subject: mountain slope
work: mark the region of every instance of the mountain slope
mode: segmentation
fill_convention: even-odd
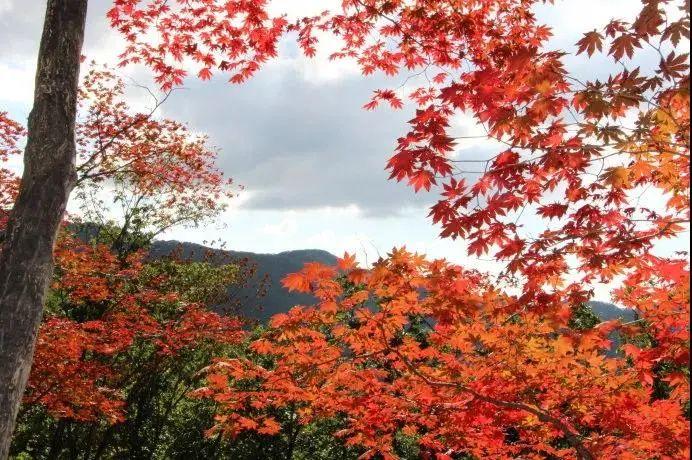
[[[595,315],[599,317],[602,321],[606,321],[614,319],[619,319],[623,322],[633,321],[636,317],[634,310],[619,308],[617,306],[611,303],[596,301],[592,301],[588,303]]]
[[[175,253],[184,259],[188,259],[198,261],[203,259],[207,253],[212,254],[211,260],[220,263],[236,260],[246,259],[256,265],[256,272],[249,281],[247,285],[234,294],[234,298],[240,301],[240,313],[249,318],[264,322],[276,313],[285,312],[295,305],[308,305],[314,303],[315,299],[307,294],[289,292],[283,288],[280,282],[285,275],[299,271],[306,262],[317,262],[329,265],[336,264],[337,257],[326,251],[313,249],[288,251],[275,254],[260,254],[248,252],[219,250],[192,243],[183,243],[176,241],[154,241],[150,250],[150,257],[155,258],[165,257]],[[264,291],[265,295],[258,298],[257,291]]]
[[[155,258],[165,257],[175,253],[185,259],[202,260],[208,253],[212,254],[211,260],[220,263],[245,259],[256,265],[256,272],[247,285],[234,294],[234,298],[239,299],[240,303],[239,313],[249,318],[265,323],[273,314],[285,312],[296,305],[310,305],[316,300],[310,295],[286,291],[279,281],[288,274],[299,271],[306,262],[317,262],[329,265],[336,264],[337,257],[327,251],[314,249],[288,251],[275,254],[260,254],[248,252],[213,249],[194,243],[171,241],[154,241],[150,250],[150,257]],[[619,308],[611,303],[594,301],[589,303],[595,314],[603,321],[619,318],[626,322],[634,319],[634,312]],[[265,296],[258,297],[257,292],[264,290]]]

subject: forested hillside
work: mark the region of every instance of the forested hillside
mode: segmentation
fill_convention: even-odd
[[[209,259],[218,263],[239,262],[246,261],[253,272],[241,287],[229,287],[233,302],[232,309],[242,315],[261,322],[265,322],[276,313],[283,313],[292,307],[298,305],[308,305],[315,302],[315,297],[305,293],[291,292],[281,285],[281,280],[288,274],[298,272],[307,262],[315,262],[327,265],[335,265],[337,257],[323,250],[309,249],[288,251],[275,254],[259,254],[248,252],[225,250],[214,250],[197,244],[174,241],[153,241],[149,254],[153,259],[174,255],[181,258],[195,261]]]
[[[288,251],[275,254],[259,254],[250,252],[216,249],[193,243],[174,241],[156,241],[152,243],[149,253],[151,258],[156,259],[173,256],[192,261],[210,260],[219,263],[247,261],[253,269],[252,276],[241,286],[229,286],[229,295],[233,301],[232,310],[250,319],[264,323],[272,316],[278,313],[284,313],[294,306],[313,304],[317,299],[312,295],[289,290],[280,283],[289,274],[299,271],[307,262],[315,262],[326,265],[335,265],[338,257],[324,250],[310,249]],[[625,322],[634,320],[635,313],[630,310],[619,308],[611,303],[590,300],[589,305],[597,317],[604,321],[620,318]]]

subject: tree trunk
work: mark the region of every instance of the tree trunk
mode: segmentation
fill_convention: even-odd
[[[28,135],[24,158],[24,168],[19,194],[8,224],[5,243],[0,254],[0,459],[7,458],[17,414],[30,369],[37,331],[41,319],[46,288],[52,276],[52,254],[55,241],[69,195],[74,185],[76,101],[80,60],[88,0],[48,0],[38,59],[33,108],[28,120]]]

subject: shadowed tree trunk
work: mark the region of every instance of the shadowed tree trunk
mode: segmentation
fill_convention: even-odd
[[[52,254],[56,236],[71,191],[74,185],[76,96],[87,5],[87,0],[48,0],[38,59],[35,85],[34,104],[28,120],[28,135],[24,158],[24,169],[18,198],[13,208],[0,258],[0,459],[7,458],[17,413],[30,370],[37,331],[40,323],[46,289],[52,275]]]

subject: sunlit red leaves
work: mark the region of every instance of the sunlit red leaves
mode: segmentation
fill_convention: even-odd
[[[398,97],[394,91],[390,90],[376,90],[374,95],[368,103],[364,105],[364,108],[368,110],[373,110],[378,106],[380,102],[385,102],[389,104],[391,108],[398,109],[403,108],[403,104],[402,100]]]
[[[665,29],[662,34],[661,38],[665,41],[669,40],[674,46],[678,46],[678,45],[683,38],[690,39],[690,23],[689,18],[680,18],[679,20],[671,22]]]
[[[653,373],[659,364],[668,363],[674,367],[661,378],[669,382],[674,391],[673,395],[678,399],[684,401],[689,395],[689,377],[684,377],[680,374],[689,367],[690,351],[689,319],[690,307],[689,284],[690,280],[688,260],[662,259],[652,256],[648,256],[637,261],[634,272],[630,274],[616,294],[618,300],[628,307],[640,312],[642,324],[642,333],[650,334],[655,341],[655,346],[647,346],[641,347],[634,343],[627,345],[626,351],[633,360],[642,380],[650,387],[653,383]],[[630,331],[631,335],[636,336],[636,331]]]
[[[633,23],[615,20],[577,41],[577,54],[587,58],[601,51],[618,63],[606,78],[578,79],[563,66],[563,52],[549,50],[550,29],[537,21],[531,1],[454,2],[344,1],[339,12],[301,19],[290,25],[265,13],[266,2],[214,1],[117,0],[108,18],[130,42],[122,59],[151,66],[165,91],[181,83],[187,72],[182,62],[193,61],[200,79],[209,79],[217,69],[230,72],[232,82],[243,82],[276,52],[276,43],[285,30],[294,30],[306,55],[314,55],[317,44],[315,30],[332,32],[344,41],[334,58],[354,58],[365,74],[437,69],[430,86],[412,90],[411,99],[420,106],[387,166],[393,179],[407,182],[417,191],[441,187],[442,198],[431,210],[432,219],[442,226],[442,237],[466,237],[470,254],[509,259],[508,271],[522,280],[517,298],[495,291],[486,280],[441,263],[431,263],[399,250],[367,272],[348,261],[338,268],[361,289],[347,294],[334,277],[339,270],[314,264],[282,281],[289,290],[314,293],[320,302],[314,307],[296,308],[273,319],[269,331],[250,347],[256,353],[274,355],[277,366],[267,370],[247,361],[220,360],[208,373],[209,386],[198,393],[223,405],[216,430],[233,436],[245,430],[275,433],[278,428],[261,410],[300,405],[300,423],[347,412],[349,426],[337,434],[348,443],[363,446],[369,455],[390,456],[396,430],[422,434],[420,445],[440,455],[468,452],[482,458],[541,455],[588,458],[579,449],[604,458],[683,457],[689,449],[688,424],[680,412],[689,386],[689,269],[685,261],[656,259],[649,253],[656,240],[685,231],[689,217],[689,57],[676,51],[683,37],[689,37],[688,17],[672,20],[659,2],[645,2]],[[621,275],[626,278],[617,298],[642,317],[634,324],[578,333],[565,328],[572,307],[591,298],[592,281],[611,282]],[[490,138],[505,145],[497,155],[478,161],[456,151],[452,118],[461,112],[472,117]],[[626,345],[627,357],[605,357],[606,331],[616,329],[627,335],[647,334],[655,339],[652,346]],[[520,237],[518,219],[529,204],[546,228],[530,238]],[[658,68],[646,70],[625,68],[649,45],[662,56]],[[425,343],[407,336],[412,315],[434,320]],[[400,109],[403,101],[391,90],[379,90],[365,107],[370,109],[383,102]],[[651,210],[634,196],[649,188],[665,197],[663,209]],[[652,388],[658,378],[671,385],[671,397],[652,401]],[[160,24],[161,43],[148,42],[154,24]],[[242,378],[258,383],[254,389],[233,387]],[[481,166],[467,171],[465,160]],[[507,443],[508,428],[517,440]],[[662,362],[674,369],[661,373]],[[363,305],[373,297],[378,305]],[[576,271],[578,282],[567,275]]]
[[[56,276],[51,286],[61,305],[59,311],[51,311],[41,328],[25,400],[26,404],[41,404],[53,417],[84,421],[104,420],[110,423],[122,422],[127,410],[123,398],[131,375],[125,355],[133,347],[146,343],[153,349],[153,360],[173,360],[186,349],[214,344],[238,343],[244,335],[237,320],[208,311],[201,305],[184,303],[170,283],[144,285],[138,282],[144,263],[142,252],[116,254],[106,245],[87,243],[64,233],[55,248]],[[105,182],[126,185],[127,198],[146,203],[153,212],[147,215],[149,228],[160,231],[174,224],[196,222],[221,210],[230,194],[229,184],[215,166],[216,152],[206,146],[206,138],[192,134],[182,123],[132,111],[125,102],[123,82],[110,71],[92,68],[87,74],[80,89],[80,118],[77,124],[77,187],[96,186]],[[25,133],[21,126],[7,119],[3,113],[0,117],[0,160],[6,160],[8,155],[19,153],[18,144]],[[5,212],[14,201],[19,180],[4,169],[0,169],[0,226],[4,225]],[[161,304],[176,305],[173,317],[162,317],[153,311]]]
[[[344,271],[350,271],[357,268],[357,264],[355,254],[350,254],[346,252],[338,261],[337,264],[338,269]]]
[[[635,48],[641,48],[640,42],[640,38],[632,34],[624,33],[613,40],[609,52],[615,60],[619,60],[626,56],[631,59],[633,57]]]
[[[0,230],[5,228],[9,212],[18,192],[19,179],[15,173],[4,167],[3,163],[7,162],[12,156],[20,153],[19,143],[25,134],[24,128],[18,123],[8,117],[7,112],[0,112]]]
[[[55,263],[59,278],[53,284],[53,289],[62,291],[75,303],[91,303],[112,302],[116,301],[116,293],[121,291],[129,279],[137,273],[137,268],[141,267],[141,254],[131,256],[125,265],[113,254],[107,246],[86,244],[66,234],[58,242],[55,252]]]
[[[687,86],[687,56],[675,51],[663,56],[659,70],[615,67],[610,77],[591,81],[572,78],[562,62],[563,54],[544,47],[551,31],[530,14],[526,2],[503,1],[491,2],[497,9],[472,3],[448,10],[444,1],[421,6],[397,2],[370,1],[362,11],[358,2],[346,2],[344,13],[306,20],[304,24],[329,30],[344,38],[342,49],[334,58],[356,58],[365,74],[378,71],[390,74],[413,68],[424,71],[431,65],[443,71],[427,86],[413,89],[412,99],[421,105],[410,125],[410,132],[399,139],[397,150],[387,164],[391,178],[407,182],[417,192],[442,188],[443,196],[429,213],[442,228],[442,237],[468,237],[471,254],[481,255],[499,250],[502,258],[514,253],[519,241],[498,232],[498,226],[511,227],[518,214],[531,205],[545,223],[558,218],[558,227],[519,249],[525,263],[511,262],[525,277],[549,271],[562,264],[553,259],[576,256],[577,269],[587,272],[587,277],[610,276],[631,257],[637,257],[660,233],[642,229],[659,225],[642,217],[647,211],[641,208],[624,212],[630,192],[652,185],[664,194],[673,193],[674,210],[665,217],[670,221],[685,220],[685,192],[689,187],[689,138],[685,134],[689,125],[689,96],[682,96],[677,111],[657,111],[656,105],[666,105],[668,91]],[[577,52],[587,58],[600,50],[617,60],[634,59],[646,43],[675,44],[688,35],[688,20],[665,17],[657,2],[645,3],[633,24],[614,19],[601,30],[588,31],[577,44]],[[462,111],[485,128],[487,136],[511,147],[484,161],[468,161],[479,166],[466,168],[466,159],[455,155],[455,141],[450,133],[452,117]],[[366,108],[395,96],[388,90],[380,90]],[[634,246],[624,236],[623,228],[641,228]],[[456,186],[460,175],[470,182],[466,190]],[[541,275],[526,286],[541,286],[546,278]],[[654,105],[643,103],[653,90]],[[633,129],[627,126],[631,118],[639,120]],[[658,112],[656,126],[647,121]],[[664,113],[678,113],[665,121]],[[599,181],[592,181],[594,172],[600,173]],[[589,207],[604,209],[599,213],[589,211]],[[385,48],[381,36],[391,41]],[[555,196],[564,193],[564,202]]]
[[[284,17],[270,17],[267,11],[267,1],[249,1],[239,0],[217,1],[198,0],[190,1],[176,0],[172,2],[164,0],[114,0],[112,8],[107,13],[110,24],[124,36],[128,43],[121,57],[121,64],[143,64],[152,69],[158,84],[166,91],[181,85],[187,74],[185,62],[192,62],[197,68],[199,79],[208,80],[216,71],[230,73],[230,82],[241,83],[254,74],[262,63],[276,55],[278,40],[287,31],[288,23]],[[304,38],[304,45],[310,42]]]
[[[108,68],[100,68],[92,63],[79,88],[80,115],[76,124],[77,164],[77,191],[83,198],[92,194],[91,188],[100,186],[107,182],[115,183],[114,202],[126,200],[119,193],[135,196],[142,207],[148,210],[149,231],[159,232],[173,225],[197,223],[222,211],[227,205],[228,199],[233,196],[232,183],[216,166],[217,150],[209,146],[205,136],[192,133],[184,123],[133,110],[125,101],[125,83]],[[0,112],[0,161],[6,161],[8,155],[20,152],[17,145],[26,134],[23,128]],[[3,213],[14,201],[18,188],[18,178],[8,170],[0,167],[0,220]],[[163,101],[156,100],[156,108]]]
[[[125,174],[142,189],[151,193],[163,193],[167,188],[182,193],[189,184],[198,183],[207,184],[210,189],[206,192],[212,199],[223,195],[224,175],[214,167],[217,152],[207,147],[204,136],[195,135],[182,123],[168,119],[158,119],[146,113],[137,113],[125,103],[123,82],[110,71],[93,68],[85,77],[80,90],[80,100],[86,116],[78,126],[79,163],[78,167],[79,181],[98,180]]]
[[[19,154],[20,152],[18,145],[19,140],[25,135],[25,129],[18,123],[9,118],[7,112],[0,112],[0,161],[6,161],[9,155]]]
[[[71,310],[78,310],[89,319],[80,321],[52,313],[40,328],[33,366],[25,396],[25,404],[41,404],[53,417],[84,421],[104,420],[110,423],[123,422],[127,412],[124,396],[132,372],[126,353],[133,347],[147,343],[154,351],[153,360],[175,359],[183,350],[211,344],[238,344],[244,337],[241,324],[237,319],[210,312],[202,305],[182,303],[174,291],[160,290],[159,286],[167,286],[160,278],[151,286],[137,281],[143,266],[143,254],[135,253],[124,259],[116,257],[106,246],[88,244],[64,235],[59,241],[56,251],[56,278],[52,287],[53,291],[64,296],[69,300],[60,313],[70,314]],[[154,309],[161,303],[176,305],[176,314],[169,318],[156,315]]]
[[[661,59],[659,66],[661,73],[666,79],[672,80],[684,78],[686,74],[689,78],[689,54],[687,53],[676,56],[675,52],[670,52],[665,59]]]
[[[497,225],[509,225],[515,210],[534,204],[545,220],[572,215],[586,202],[616,210],[624,204],[628,190],[653,184],[664,193],[685,189],[690,177],[684,174],[674,185],[672,171],[685,169],[689,138],[681,137],[688,127],[689,106],[665,129],[649,126],[649,112],[665,102],[667,91],[685,86],[688,56],[672,51],[662,57],[659,69],[654,72],[616,67],[607,79],[590,81],[572,78],[563,63],[563,52],[549,50],[546,44],[552,32],[531,13],[532,2],[501,0],[485,3],[470,2],[450,9],[445,1],[422,5],[383,1],[344,2],[342,10],[305,18],[288,25],[284,18],[269,18],[266,2],[178,1],[173,2],[120,0],[109,13],[109,19],[132,42],[124,54],[124,61],[144,62],[154,69],[165,89],[179,83],[186,73],[178,63],[188,59],[200,65],[199,78],[208,79],[216,68],[235,73],[231,80],[241,82],[276,52],[276,42],[285,31],[296,31],[300,45],[308,56],[314,55],[318,42],[316,31],[332,33],[341,38],[343,47],[332,55],[332,59],[355,58],[365,75],[378,71],[391,75],[436,67],[436,74],[427,86],[412,89],[411,99],[421,106],[388,165],[391,178],[407,182],[417,192],[443,186],[446,196],[456,177],[468,173],[451,159],[456,143],[449,133],[451,116],[464,111],[484,127],[488,137],[509,145],[511,150],[489,158],[467,192],[444,197],[431,211],[434,221],[442,225],[442,237],[469,237],[473,254],[490,252],[507,242],[493,234]],[[632,24],[614,19],[601,30],[588,31],[577,43],[577,53],[589,57],[601,50],[618,61],[636,56],[646,42],[660,48],[670,42],[676,47],[689,33],[688,18],[673,19],[655,2],[646,2]],[[564,243],[572,238],[615,254],[605,263],[619,265],[632,254],[620,234],[609,230],[593,234],[599,217],[592,215],[555,230],[562,236],[546,238],[521,248],[530,268],[552,254],[576,255],[580,270],[591,271],[601,263],[593,251],[576,250],[577,245]],[[615,148],[623,166],[612,166],[597,183],[585,186],[598,163],[617,155],[609,149]],[[383,101],[398,109],[403,103],[394,90],[377,90],[366,108],[371,109]],[[153,23],[161,24],[162,44],[155,46],[144,38]],[[553,206],[555,192],[563,189],[568,206],[565,210]],[[633,215],[608,216],[611,222],[635,223]],[[630,118],[638,118],[637,127],[628,131],[620,127]],[[651,151],[676,158],[658,163]],[[654,104],[644,108],[645,95],[652,92]],[[677,191],[671,202],[679,208],[683,200]],[[509,191],[501,199],[491,197],[498,190]],[[635,169],[626,166],[630,157],[636,157]],[[604,194],[599,184],[618,189]],[[295,277],[295,287],[304,288]]]
[[[596,50],[597,51],[602,51],[603,47],[602,41],[604,37],[597,31],[595,30],[584,34],[584,37],[577,42],[578,50],[577,54],[585,52],[590,56],[594,54]]]
[[[88,328],[67,319],[51,318],[42,325],[37,342],[31,374],[24,400],[25,404],[42,404],[55,418],[66,418],[84,421],[104,418],[111,423],[122,421],[124,417],[124,402],[121,394],[112,384],[115,377],[113,369],[96,359],[85,359],[86,353],[95,351],[95,340],[99,337]]]
[[[185,348],[198,346],[206,341],[222,344],[237,344],[243,339],[242,323],[235,318],[223,316],[209,311],[201,305],[190,305],[181,312],[180,317],[163,324],[160,336],[156,343],[161,353],[173,356]]]
[[[573,458],[578,447],[597,457],[609,457],[618,452],[634,452],[641,458],[665,451],[671,456],[681,455],[690,445],[686,433],[689,424],[681,418],[680,405],[668,413],[653,414],[649,391],[639,385],[643,367],[629,364],[628,357],[606,356],[613,330],[626,331],[616,320],[582,332],[565,327],[571,315],[568,307],[557,326],[550,310],[543,314],[530,313],[511,297],[493,288],[483,276],[440,261],[430,262],[405,250],[395,250],[385,259],[378,261],[358,288],[337,298],[318,295],[328,273],[339,276],[333,268],[311,265],[301,272],[320,301],[313,307],[297,307],[273,318],[267,331],[249,345],[253,352],[273,356],[272,366],[263,367],[248,359],[221,359],[208,369],[207,386],[195,392],[199,398],[212,398],[221,406],[213,432],[233,437],[244,431],[262,432],[265,417],[280,408],[297,409],[300,424],[307,424],[318,418],[346,414],[347,426],[335,434],[347,444],[364,447],[372,455],[392,456],[395,432],[421,433],[420,445],[432,452],[464,452],[496,458],[513,458],[521,453],[550,451],[557,457]],[[590,434],[559,449],[553,447],[556,440],[581,431]],[[677,261],[660,265],[672,277],[689,276]],[[409,330],[412,317],[425,318],[424,340]],[[512,426],[518,433],[516,441],[507,444],[505,427]],[[671,428],[666,437],[655,434],[667,422]],[[638,416],[636,425],[645,435],[626,430]],[[681,377],[678,372],[666,378],[675,385]],[[637,359],[647,353],[637,349]]]
[[[290,291],[306,292],[310,292],[310,281],[304,274],[300,273],[293,273],[285,276],[282,280],[282,285]]]
[[[429,191],[432,185],[435,185],[436,183],[435,177],[431,171],[423,170],[418,170],[410,176],[408,182],[414,189],[417,192],[422,189]]]
[[[123,188],[128,195],[137,196],[140,204],[149,210],[150,230],[157,232],[175,224],[196,223],[223,210],[232,195],[231,183],[216,166],[217,151],[209,146],[205,136],[192,133],[186,125],[177,121],[134,111],[125,101],[125,83],[111,71],[93,66],[84,78],[80,90],[81,118],[77,126],[78,157],[77,161],[78,191],[110,181],[115,181],[116,194]]]
[[[566,212],[569,206],[565,204],[556,203],[546,205],[539,207],[537,211],[539,215],[544,216],[548,218],[559,218],[563,216]]]
[[[332,278],[335,273],[335,269],[318,263],[307,263],[301,271],[297,273],[290,274],[282,279],[282,284],[290,291],[307,292],[316,291],[328,295],[327,293],[331,291],[337,294],[340,288],[333,282]]]
[[[202,80],[207,80],[211,79],[212,75],[211,69],[207,68],[202,68],[198,73],[198,77]]]

